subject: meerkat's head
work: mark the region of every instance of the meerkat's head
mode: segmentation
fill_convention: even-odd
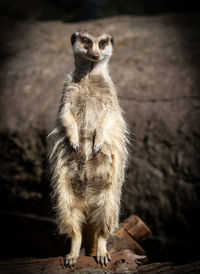
[[[71,41],[75,56],[77,55],[88,60],[92,62],[99,62],[105,60],[109,60],[112,54],[113,42],[113,38],[112,36],[108,34],[103,32],[101,33],[95,30],[91,29],[87,30],[85,30],[73,33],[71,37]]]

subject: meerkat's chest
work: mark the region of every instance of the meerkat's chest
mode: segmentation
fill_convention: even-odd
[[[95,75],[89,78],[79,85],[78,90],[78,91],[75,95],[75,102],[76,106],[81,108],[83,111],[87,111],[91,109],[94,113],[95,111],[99,112],[105,109],[105,107],[112,103],[111,96],[111,89],[107,81],[100,75]]]
[[[96,94],[91,94],[91,92],[90,91],[86,92],[81,92],[80,90],[80,92],[75,95],[77,96],[74,96],[74,102],[72,111],[76,118],[79,124],[83,123],[86,125],[90,126],[90,127],[99,121],[102,117],[106,110],[107,106],[106,98],[102,98],[102,97]]]
[[[85,119],[90,117],[91,116],[96,116],[100,117],[112,103],[112,101],[108,88],[106,92],[105,93],[105,89],[102,88],[97,85],[91,84],[90,85],[86,85],[82,86],[79,87],[79,91],[74,94],[73,98],[74,104],[73,102],[75,114],[76,113],[84,115]]]

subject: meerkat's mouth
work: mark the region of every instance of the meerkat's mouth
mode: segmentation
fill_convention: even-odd
[[[93,62],[97,62],[101,60],[99,55],[96,55],[88,54],[84,56],[87,60],[89,60]]]

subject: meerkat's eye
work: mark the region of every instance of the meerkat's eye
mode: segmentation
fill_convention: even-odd
[[[105,47],[107,43],[107,41],[108,40],[104,39],[100,41],[99,44],[100,47]]]
[[[81,42],[86,44],[89,45],[91,44],[91,40],[85,37],[84,36],[81,40]]]

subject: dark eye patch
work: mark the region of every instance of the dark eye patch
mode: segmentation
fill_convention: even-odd
[[[99,46],[100,48],[104,48],[107,44],[108,43],[108,39],[103,39],[99,41]]]
[[[85,37],[82,37],[81,40],[81,42],[89,46],[92,44],[92,41],[89,39]]]

